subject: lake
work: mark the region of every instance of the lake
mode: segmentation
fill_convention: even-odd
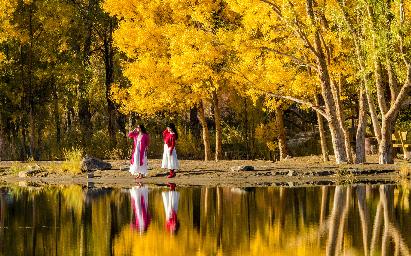
[[[78,186],[24,187],[2,187],[0,199],[0,255],[214,255],[399,255],[408,255],[411,244],[411,221],[409,185],[367,185],[343,186],[235,188],[223,187],[181,187],[168,184],[156,186],[141,185],[130,188],[92,188]]]

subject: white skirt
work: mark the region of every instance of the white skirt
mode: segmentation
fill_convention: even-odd
[[[175,148],[173,150],[171,156],[170,154],[170,150],[167,144],[164,144],[164,149],[162,163],[162,168],[173,170],[175,170],[179,169],[179,165]]]
[[[131,167],[130,168],[129,172],[133,175],[143,174],[145,176],[147,173],[148,166],[147,165],[147,156],[146,152],[144,152],[143,165],[140,166],[140,160],[139,147],[139,143],[141,142],[138,142],[133,156],[134,160],[133,164],[129,166]]]

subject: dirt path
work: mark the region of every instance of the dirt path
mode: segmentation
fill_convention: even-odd
[[[369,183],[395,183],[408,181],[411,170],[411,164],[399,159],[394,165],[377,165],[375,156],[368,158],[369,164],[359,165],[336,165],[331,161],[324,164],[319,156],[301,157],[288,159],[280,162],[273,162],[258,160],[225,160],[217,162],[213,161],[208,162],[191,160],[180,160],[181,168],[174,179],[167,179],[166,171],[160,168],[160,159],[149,159],[150,170],[147,177],[137,180],[127,171],[128,161],[108,161],[113,165],[111,170],[94,171],[92,179],[85,173],[73,176],[67,173],[40,172],[30,177],[21,178],[9,169],[13,162],[0,162],[0,180],[4,185],[11,184],[29,185],[31,186],[76,184],[99,187],[130,187],[138,183],[162,185],[171,182],[181,186],[229,186],[240,187],[263,186],[304,186],[323,185]],[[254,171],[238,171],[238,166],[253,166]],[[36,162],[42,167],[54,162]]]

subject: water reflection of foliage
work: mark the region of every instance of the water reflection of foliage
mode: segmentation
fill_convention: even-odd
[[[152,212],[156,212],[158,221],[153,223],[147,232],[142,237],[138,232],[134,232],[128,227],[124,227],[114,244],[114,251],[116,255],[132,255],[136,254],[143,255],[189,255],[195,252],[199,255],[288,255],[300,255],[310,252],[322,252],[315,244],[303,243],[307,239],[315,242],[317,229],[312,225],[306,225],[305,217],[301,215],[305,202],[297,200],[304,195],[303,191],[291,190],[287,198],[287,190],[274,188],[254,189],[250,191],[240,191],[227,188],[203,188],[199,190],[186,190],[181,198],[179,213],[179,218],[181,222],[181,228],[177,236],[172,236],[167,233],[164,226],[164,215],[159,194],[151,192]],[[313,200],[315,195],[314,190],[307,194]],[[291,232],[297,224],[300,232]],[[317,214],[313,211],[306,214],[312,216]],[[293,213],[299,216],[297,218],[293,217]]]
[[[116,227],[106,229],[109,224],[120,224],[126,219],[121,210],[116,209],[126,202],[118,191],[93,200],[88,207],[84,202],[87,191],[78,186],[69,186],[67,187],[45,187],[40,189],[10,188],[7,192],[14,195],[13,202],[8,205],[4,204],[5,195],[1,196],[1,239],[2,243],[1,252],[10,255],[20,255],[22,251],[28,254],[69,255],[82,255],[86,254],[99,255],[108,255],[111,251],[111,245],[107,236],[115,237]],[[94,209],[92,215],[90,209]]]
[[[357,204],[362,238],[363,255],[388,255],[388,252],[394,249],[394,255],[409,255],[409,251],[408,246],[405,242],[397,223],[397,219],[394,216],[394,205],[392,201],[394,198],[393,194],[394,188],[393,186],[380,185],[378,188],[379,192],[379,198],[375,213],[372,229],[370,227],[371,223],[371,215],[367,203],[367,192],[371,192],[364,186],[360,186],[356,188]],[[345,234],[344,225],[347,221],[346,215],[352,204],[352,191],[351,187],[345,187],[337,186],[335,190],[333,206],[329,219],[328,225],[328,236],[326,250],[326,255],[341,255],[345,251],[353,251],[352,245],[343,240]]]
[[[383,203],[387,197],[393,199],[393,193],[381,194],[383,189],[361,186],[355,188],[338,186],[334,188],[324,187],[320,190],[316,188],[297,189],[281,188],[257,188],[246,191],[241,189],[217,188],[185,189],[181,198],[179,213],[182,228],[175,237],[165,231],[165,219],[161,197],[159,191],[150,192],[150,210],[157,221],[153,221],[147,233],[143,235],[133,231],[128,225],[124,226],[114,241],[113,248],[114,255],[160,255],[165,254],[188,255],[194,252],[199,255],[227,255],[236,254],[259,255],[325,255],[336,255],[349,252],[353,254],[364,255],[382,254],[386,252],[382,245],[387,243],[387,239],[391,239],[397,247],[401,255],[409,255],[406,243],[394,221],[382,217],[384,211]],[[381,225],[389,226],[387,236],[379,230]],[[399,203],[393,205],[389,202],[392,207],[404,207]],[[403,202],[409,199],[401,196]],[[396,195],[405,195],[403,191]]]
[[[117,190],[89,190],[76,186],[57,188],[43,188],[30,191],[20,188],[13,188],[9,190],[13,195],[13,203],[7,203],[6,194],[2,193],[0,224],[5,228],[0,229],[1,251],[17,255],[22,251],[44,254],[45,249],[49,254],[74,255],[135,255],[189,255],[195,253],[199,255],[335,255],[342,254],[365,255],[389,255],[391,250],[398,255],[409,255],[411,221],[409,217],[409,186],[363,185],[314,188],[254,188],[250,189],[214,188],[179,188],[180,196],[178,215],[181,224],[179,232],[173,236],[166,231],[164,209],[160,189],[151,189],[149,196],[149,211],[152,215],[152,221],[146,233],[141,234],[130,227],[131,217],[130,195]],[[22,229],[22,224],[30,227]],[[8,234],[16,234],[13,238]]]

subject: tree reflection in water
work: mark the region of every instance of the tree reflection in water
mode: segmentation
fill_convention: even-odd
[[[0,255],[40,254],[45,255],[180,255],[270,255],[408,255],[411,242],[411,214],[409,210],[409,186],[374,185],[294,188],[279,187],[258,188],[197,187],[170,187],[135,187],[131,189],[100,189],[75,186],[61,187],[26,188],[16,187],[2,188],[0,196]],[[130,223],[138,229],[130,228]]]

